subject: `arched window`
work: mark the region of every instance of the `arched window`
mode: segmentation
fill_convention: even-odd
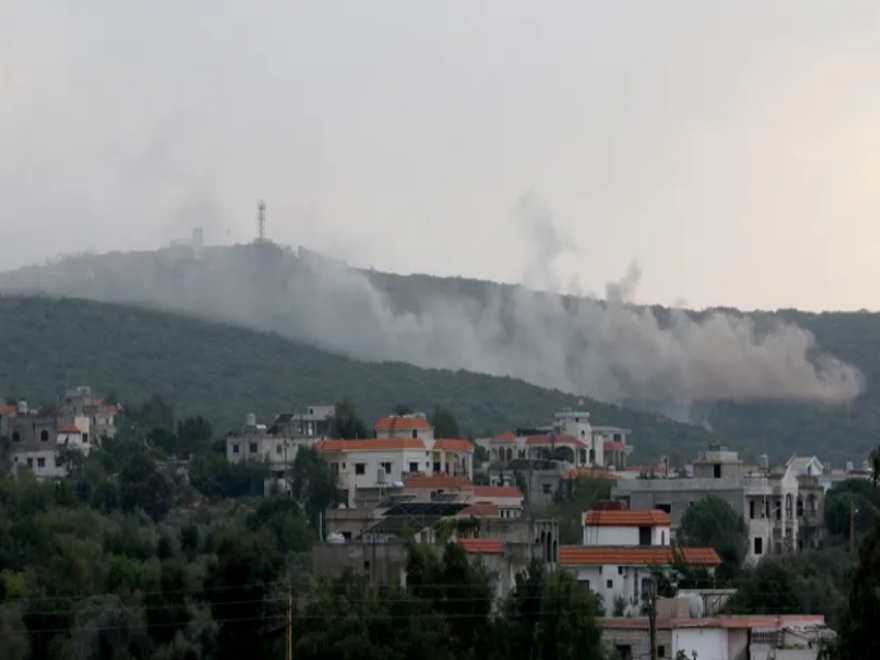
[[[40,437],[41,441],[45,442],[49,440],[49,435],[48,431],[44,429],[44,430],[41,431]]]

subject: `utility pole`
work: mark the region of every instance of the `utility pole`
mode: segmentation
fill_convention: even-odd
[[[651,660],[658,660],[658,642],[657,619],[657,592],[656,577],[651,580],[651,607],[650,626]]]
[[[855,513],[854,496],[850,496],[850,546],[851,554],[855,555],[856,546],[855,543]]]
[[[293,660],[292,645],[293,638],[292,623],[292,591],[289,587],[288,592],[287,623],[287,635],[286,656],[287,660]]]

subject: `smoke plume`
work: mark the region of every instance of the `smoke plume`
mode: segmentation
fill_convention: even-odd
[[[275,332],[299,341],[363,360],[408,362],[423,367],[459,369],[518,378],[539,385],[610,401],[651,404],[682,418],[694,403],[727,400],[782,400],[840,403],[859,396],[863,380],[857,369],[819,351],[812,334],[785,322],[759,329],[749,317],[719,312],[697,315],[674,309],[662,314],[631,304],[641,273],[635,264],[620,281],[607,285],[604,301],[588,297],[562,296],[548,292],[578,288],[575,282],[564,288],[554,266],[560,256],[578,253],[572,241],[555,230],[552,216],[533,195],[522,198],[514,211],[517,222],[534,246],[535,261],[526,265],[527,282],[545,291],[475,282],[399,276],[356,270],[301,249],[297,252],[268,243],[193,251],[176,248],[157,252],[77,256],[52,265],[26,268],[0,275],[0,291],[51,294],[149,306]]]

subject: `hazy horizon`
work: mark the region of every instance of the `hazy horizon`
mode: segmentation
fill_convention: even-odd
[[[86,5],[37,0],[0,6],[0,84],[12,102],[0,105],[0,226],[4,234],[4,269],[40,262],[57,253],[157,248],[201,225],[210,244],[246,242],[256,234],[256,202],[262,197],[268,204],[267,235],[280,244],[309,247],[364,268],[547,286],[532,280],[541,227],[519,227],[514,219],[517,200],[533,191],[553,214],[560,288],[599,295],[635,262],[644,272],[635,301],[698,308],[841,310],[880,309],[880,295],[871,284],[880,275],[877,173],[880,169],[880,90],[869,83],[880,52],[880,5],[863,0],[712,4],[688,0],[661,6],[567,0],[523,4],[372,0],[354,4],[258,1],[243,5],[224,0],[138,6],[94,0]]]

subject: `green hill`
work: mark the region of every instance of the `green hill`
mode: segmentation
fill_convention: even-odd
[[[99,392],[114,392],[122,399],[140,400],[155,392],[174,404],[176,415],[205,415],[217,429],[236,429],[249,411],[263,420],[294,407],[333,401],[345,395],[352,398],[368,421],[389,413],[398,402],[429,412],[438,401],[451,406],[464,433],[483,434],[521,425],[547,423],[556,410],[577,405],[575,396],[536,387],[521,381],[458,371],[422,369],[399,363],[363,363],[307,347],[276,335],[133,307],[79,300],[13,296],[0,299],[0,392],[38,403],[53,401],[68,386],[87,384]],[[714,437],[700,428],[594,401],[586,401],[594,423],[632,428],[638,458],[655,458],[664,453],[687,458]]]

